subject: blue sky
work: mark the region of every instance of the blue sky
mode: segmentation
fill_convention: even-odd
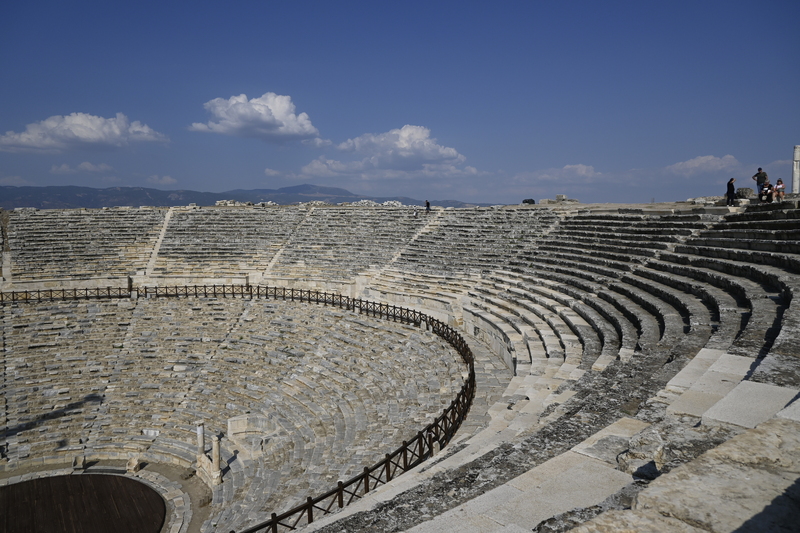
[[[301,1],[217,2],[70,2],[3,2],[0,22],[0,185],[138,186],[209,191],[281,187],[308,183],[345,188],[360,194],[518,204],[523,198],[551,198],[561,193],[585,202],[631,202],[670,201],[722,193],[730,176],[744,187],[760,165],[775,179],[791,177],[792,149],[800,140],[800,1],[552,2],[305,2]]]

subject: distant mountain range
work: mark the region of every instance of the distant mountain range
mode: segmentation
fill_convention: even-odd
[[[265,202],[270,201],[284,205],[316,200],[334,204],[359,201],[365,199],[380,203],[391,200],[398,201],[405,205],[423,205],[425,201],[404,197],[378,197],[358,195],[344,189],[306,184],[276,189],[233,190],[219,193],[202,192],[189,190],[168,191],[138,187],[117,187],[102,189],[73,186],[22,187],[8,186],[0,186],[0,208],[9,209],[20,207],[32,207],[41,209],[94,208],[121,206],[178,206],[192,203],[202,206],[214,205],[217,200],[235,200],[243,202]],[[432,205],[448,207],[487,206],[493,204],[471,204],[454,200],[431,200]]]

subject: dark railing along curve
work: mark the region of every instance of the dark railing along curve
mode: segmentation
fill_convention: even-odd
[[[316,515],[327,515],[363,497],[378,486],[387,483],[402,473],[415,467],[435,454],[437,445],[441,448],[450,441],[469,411],[475,391],[474,359],[471,350],[461,335],[451,326],[416,310],[316,290],[256,285],[186,285],[178,286],[151,287],[50,289],[23,291],[0,292],[0,303],[52,301],[58,300],[101,299],[141,297],[147,298],[170,297],[194,297],[278,299],[329,305],[377,318],[425,327],[447,342],[459,353],[469,369],[468,376],[456,397],[446,409],[428,425],[394,451],[385,455],[384,459],[348,480],[339,482],[336,487],[316,497],[308,497],[305,502],[281,514],[272,513],[270,519],[240,532],[245,533],[291,531],[313,522]]]

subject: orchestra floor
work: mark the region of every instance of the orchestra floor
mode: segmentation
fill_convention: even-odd
[[[166,510],[165,502],[159,494],[141,482],[124,476],[93,474],[82,474],[51,477],[46,477],[0,487],[0,533],[159,533],[164,522]]]

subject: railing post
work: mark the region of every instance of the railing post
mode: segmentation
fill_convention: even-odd
[[[369,492],[369,480],[370,476],[368,467],[364,467],[364,492],[365,494]]]
[[[308,522],[309,524],[313,522],[313,500],[311,496],[307,497],[307,501],[308,515],[307,514]]]
[[[402,441],[402,450],[403,470],[404,472],[408,470],[408,445],[406,440]]]
[[[343,482],[339,480],[338,485],[338,502],[339,508],[343,508],[344,506],[344,499]]]
[[[278,533],[278,531],[277,514],[273,512],[272,514],[271,512],[271,519],[272,525],[271,530],[272,528],[272,533]]]
[[[392,478],[391,473],[391,461],[390,454],[386,454],[385,457],[385,461],[386,483],[390,482]]]

